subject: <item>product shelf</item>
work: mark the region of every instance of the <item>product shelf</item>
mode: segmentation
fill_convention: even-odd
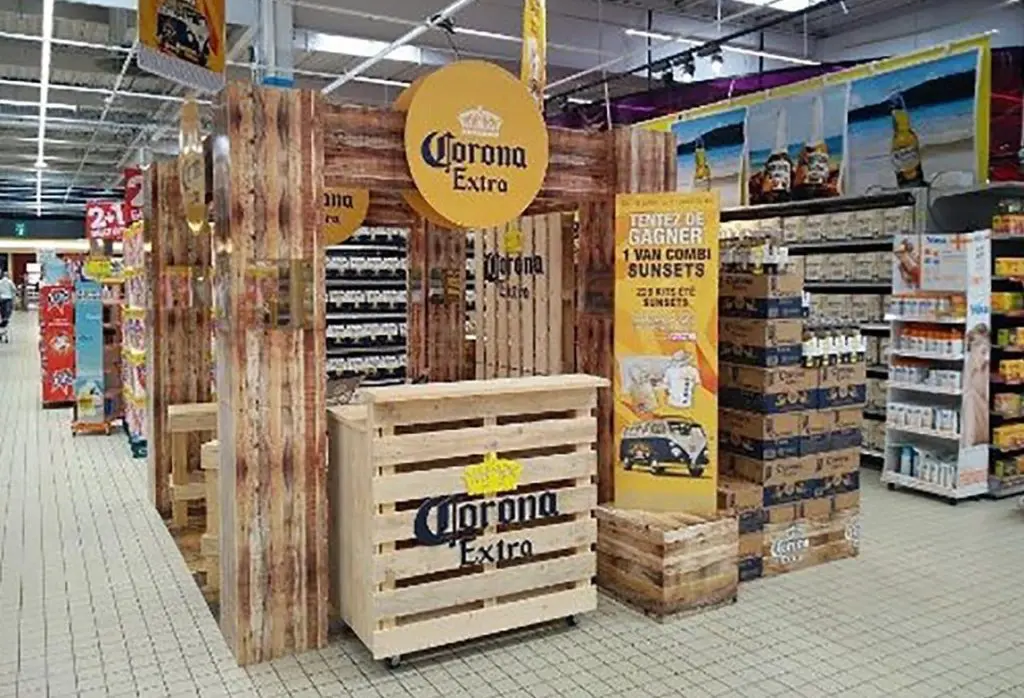
[[[965,355],[962,352],[957,354],[939,354],[932,352],[920,352],[891,348],[890,355],[905,358],[909,358],[938,361],[962,361]]]
[[[896,425],[887,421],[887,430],[948,441],[959,442],[961,437],[959,433],[947,432],[934,429],[920,427],[902,426]]]
[[[954,500],[966,499],[986,494],[988,490],[988,483],[975,484],[962,488],[955,488],[917,478],[892,471],[883,471],[881,481],[886,484],[915,490]]]
[[[935,324],[965,325],[967,318],[937,317],[928,318],[924,317],[908,317],[889,315],[885,315],[885,321],[893,323],[912,323]]]
[[[928,385],[924,384],[911,384],[890,382],[888,387],[891,389],[940,395],[955,396],[962,395],[962,389]]]

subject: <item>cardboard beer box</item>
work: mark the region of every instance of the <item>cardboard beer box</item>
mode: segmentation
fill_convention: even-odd
[[[790,271],[782,274],[763,274],[727,273],[722,275],[720,281],[720,316],[771,319],[796,319],[802,317],[803,275]]]
[[[766,367],[787,366],[798,366],[802,364],[803,321],[799,320],[761,320],[730,318],[725,317],[720,319],[720,354],[721,360],[732,363]]]
[[[738,566],[739,578],[741,582],[761,577],[763,540],[764,512],[762,506],[763,488],[755,483],[737,479],[727,475],[723,475],[718,478],[717,507],[719,514],[736,517],[738,522]]]
[[[773,576],[802,569],[827,562],[858,556],[861,536],[859,512],[855,511],[832,512],[828,516],[802,518],[789,522],[766,525],[764,533],[763,576]]]
[[[863,431],[864,423],[862,407],[849,408],[832,410],[820,413],[826,417],[828,436],[828,450],[835,451],[846,449],[859,449],[863,442]]]
[[[725,407],[771,414],[812,409],[817,406],[817,370],[798,367],[760,368],[722,363],[720,367],[720,404]]]
[[[830,216],[827,214],[809,215],[804,217],[803,229],[804,231],[804,241],[810,243],[822,241],[826,239],[826,231],[829,225]]]
[[[828,214],[828,220],[825,229],[825,234],[824,239],[831,241],[841,241],[853,238],[853,227],[855,223],[854,213],[841,212],[837,213]]]
[[[809,255],[803,258],[804,262],[804,280],[810,282],[822,280],[824,270],[826,257],[821,255]]]
[[[780,505],[792,504],[806,500],[820,500],[832,497],[836,495],[860,490],[859,469],[853,471],[826,477],[816,477],[771,485],[766,485],[763,502],[766,509]],[[809,459],[816,458],[810,455]]]
[[[852,405],[863,405],[866,401],[866,365],[862,362],[851,364],[844,364],[822,367],[820,371],[816,403],[820,408],[840,407]]]
[[[799,455],[799,420],[797,414],[787,413],[770,415],[737,410],[722,409],[719,414],[720,445],[723,450],[765,460],[771,460]]]
[[[782,238],[785,243],[790,244],[798,244],[805,241],[805,216],[792,216],[782,220]]]
[[[817,410],[799,413],[799,455],[803,456],[814,455],[830,449],[830,426],[829,413]]]

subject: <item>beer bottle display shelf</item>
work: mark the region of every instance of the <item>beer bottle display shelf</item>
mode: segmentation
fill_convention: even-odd
[[[406,268],[406,230],[391,228],[362,228],[343,244],[326,248],[326,334],[327,374],[330,379],[362,377],[362,386],[378,386],[404,383],[406,378],[406,319],[407,297]]]
[[[899,241],[893,255],[894,275],[899,275],[887,315],[892,321],[883,481],[892,489],[907,488],[942,497],[951,503],[989,493],[989,382],[988,361],[990,338],[989,280],[991,251],[989,230],[964,234],[929,234]]]
[[[785,256],[797,262],[803,272],[806,309],[805,327],[808,340],[831,341],[837,337],[853,339],[859,344],[868,366],[867,396],[862,453],[868,464],[877,466],[885,449],[885,426],[890,327],[884,315],[883,298],[892,292],[892,253],[894,237],[920,230],[926,217],[919,209],[914,191],[903,191],[872,196],[827,198],[727,209],[722,212],[723,234],[750,240],[766,239],[785,250]]]

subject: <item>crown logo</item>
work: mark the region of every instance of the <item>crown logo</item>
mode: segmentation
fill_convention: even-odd
[[[499,138],[503,120],[499,116],[486,110],[481,105],[461,113],[458,117],[463,135],[490,138]]]
[[[494,452],[486,454],[483,463],[467,466],[463,474],[467,495],[490,495],[513,490],[517,488],[522,470],[522,465],[516,461],[498,458]]]
[[[521,231],[516,228],[510,228],[503,233],[502,242],[502,246],[504,254],[512,255],[521,254],[523,250],[523,236]]]

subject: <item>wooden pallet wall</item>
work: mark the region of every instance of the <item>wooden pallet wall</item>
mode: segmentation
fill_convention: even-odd
[[[219,402],[221,579],[221,629],[238,662],[243,665],[324,646],[327,639],[327,554],[324,258],[320,239],[323,156],[320,94],[308,91],[271,89],[231,82],[220,95],[215,111],[216,138],[227,138],[230,147],[216,148],[214,167],[218,307],[217,348]]]
[[[577,286],[578,296],[577,319],[577,364],[580,371],[612,380],[614,376],[614,219],[615,203],[613,194],[581,204]],[[606,134],[614,159],[609,163],[611,179],[615,193],[639,193],[676,191],[676,160],[673,134],[636,129],[620,129]],[[599,501],[603,503],[614,501],[614,425],[611,387],[599,390],[598,405]]]
[[[567,299],[571,305],[575,282],[572,255],[572,218],[556,212],[523,217],[502,227],[474,231],[475,329],[475,378],[480,379],[537,375],[554,375],[573,372],[572,351],[566,352],[565,342],[571,335],[564,328],[574,326],[575,316],[565,314]]]
[[[460,380],[464,377],[465,361],[463,346],[465,333],[466,241],[464,233],[442,228],[419,218],[410,232],[407,258],[409,286],[409,298],[407,306],[407,330],[408,374],[411,380],[426,378],[431,382],[447,382]]]
[[[151,248],[148,281],[149,305],[147,355],[149,405],[148,460],[150,497],[162,517],[170,516],[171,439],[166,427],[167,408],[172,405],[211,401],[210,379],[211,365],[210,345],[212,292],[210,283],[211,245],[209,227],[193,232],[187,224],[182,194],[178,159],[154,163],[147,172],[146,188],[145,237]],[[196,436],[189,439],[187,456],[191,469],[199,470],[201,443],[209,438]]]

